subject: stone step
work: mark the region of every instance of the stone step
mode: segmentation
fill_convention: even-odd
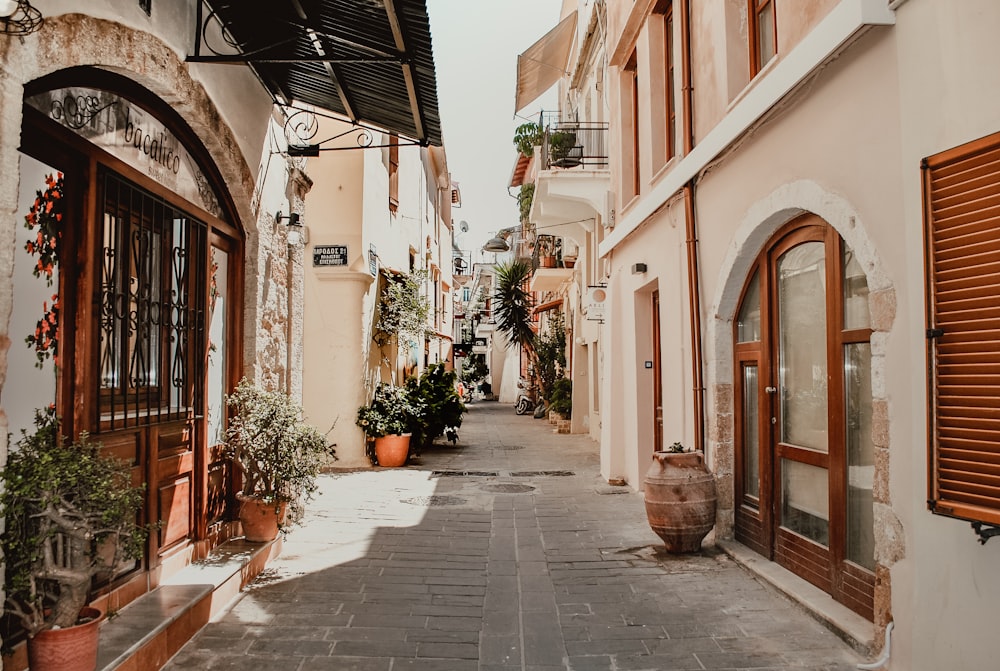
[[[101,628],[97,669],[104,671],[150,671],[159,669],[209,621],[223,611],[238,595],[243,587],[253,580],[281,550],[281,536],[271,543],[250,543],[240,539],[231,540],[219,546],[205,559],[189,565],[172,576],[157,588],[134,601],[106,621]]]

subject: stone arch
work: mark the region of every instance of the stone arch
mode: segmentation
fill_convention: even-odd
[[[905,555],[904,535],[901,523],[892,508],[889,489],[890,447],[889,415],[890,409],[885,387],[887,336],[895,321],[895,289],[858,213],[847,199],[810,180],[800,180],[783,184],[748,208],[734,233],[719,272],[716,294],[711,297],[706,346],[707,385],[711,392],[709,399],[709,443],[720,488],[719,532],[721,537],[732,538],[734,521],[734,444],[733,347],[732,326],[738,302],[750,267],[765,245],[782,225],[807,212],[816,214],[832,227],[853,250],[867,277],[870,295],[873,414],[873,439],[875,446],[874,506],[876,575],[875,598],[875,623],[881,629],[891,618],[891,589],[889,568]]]
[[[77,13],[47,17],[37,32],[22,38],[12,38],[0,41],[0,200],[0,212],[8,213],[0,227],[0,267],[12,268],[17,226],[16,208],[19,183],[19,145],[25,84],[62,70],[84,65],[117,73],[139,84],[168,104],[183,118],[205,150],[221,178],[238,221],[231,222],[245,234],[246,280],[243,287],[245,334],[253,334],[256,321],[258,287],[252,262],[258,255],[258,226],[251,206],[255,180],[233,132],[202,85],[193,78],[181,55],[156,35],[114,21]],[[5,384],[7,350],[10,344],[7,333],[11,311],[13,289],[11,273],[0,273],[0,390]],[[245,337],[245,359],[253,360],[253,339]],[[7,425],[0,415],[0,431]]]

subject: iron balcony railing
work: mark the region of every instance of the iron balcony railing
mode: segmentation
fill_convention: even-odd
[[[560,122],[557,124],[546,127],[543,134],[541,162],[549,169],[558,168],[573,168],[582,166],[594,169],[600,169],[608,167],[608,125],[603,123]]]

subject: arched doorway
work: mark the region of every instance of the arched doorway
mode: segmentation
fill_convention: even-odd
[[[785,225],[771,239],[751,266],[739,303],[733,332],[734,348],[736,507],[736,539],[816,585],[855,611],[872,620],[875,576],[873,506],[874,446],[872,442],[871,339],[867,279],[853,252],[830,225],[809,213]]]
[[[146,580],[137,569],[157,570],[161,576],[205,553],[214,540],[225,537],[231,476],[220,452],[224,392],[232,388],[240,369],[240,311],[243,235],[219,170],[186,122],[163,101],[125,77],[82,66],[58,72],[25,85],[22,145],[22,196],[40,187],[25,176],[39,170],[60,183],[65,199],[57,252],[58,364],[48,369],[55,377],[54,400],[66,434],[88,431],[109,451],[133,463],[135,481],[147,484],[143,521],[156,524],[143,563],[126,571],[114,583]],[[15,285],[15,303],[25,287]]]

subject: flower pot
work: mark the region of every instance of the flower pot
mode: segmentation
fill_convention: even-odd
[[[375,438],[375,452],[378,465],[384,467],[397,467],[402,466],[406,463],[409,451],[409,446],[411,434],[408,433],[400,435],[392,434]]]
[[[716,513],[716,486],[714,477],[705,466],[701,452],[655,452],[644,482],[647,518],[652,529],[664,542],[668,553],[687,553],[699,551],[703,539],[714,525]]]
[[[287,510],[287,502],[267,502],[255,497],[250,497],[238,492],[237,499],[240,503],[240,510],[239,515],[245,539],[250,542],[266,542],[276,539],[279,530],[280,524],[284,522]]]
[[[80,611],[80,619],[91,618],[82,624],[61,629],[49,629],[40,632],[28,640],[27,647],[30,671],[94,671],[96,667],[100,625],[103,619],[103,613],[96,608],[86,607]]]
[[[546,256],[539,256],[539,268],[553,268],[557,267],[557,260],[556,256],[552,255]]]

